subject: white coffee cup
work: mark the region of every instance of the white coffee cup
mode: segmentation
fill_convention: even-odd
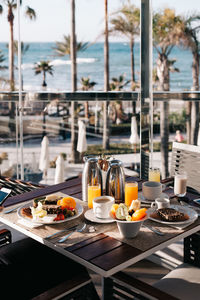
[[[110,217],[110,211],[113,204],[115,203],[115,199],[113,197],[109,196],[100,196],[93,199],[93,209],[94,215],[98,218],[105,219]]]
[[[170,207],[170,200],[167,198],[157,198],[156,197],[155,202],[151,203],[151,207],[154,208],[159,209],[163,208],[167,208]]]
[[[155,200],[155,199],[160,197],[164,188],[165,188],[165,185],[162,185],[162,183],[153,181],[147,181],[142,184],[142,193],[145,198],[145,199],[150,200]]]

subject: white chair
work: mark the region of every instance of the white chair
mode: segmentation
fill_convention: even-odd
[[[171,164],[171,168],[170,172],[171,176],[174,176],[175,172],[184,171],[186,171],[188,176],[187,183],[188,186],[191,187],[200,192],[200,179],[199,181],[200,175],[200,147],[198,146],[180,143],[174,142],[173,144],[172,151]]]
[[[146,299],[173,300],[177,299],[182,300],[195,300],[199,299],[200,291],[200,234],[198,233],[185,239],[184,244],[184,261],[181,265],[153,284],[149,284],[138,279],[131,277],[128,273],[120,272],[112,276],[109,283],[110,285],[110,290],[114,299],[119,299],[116,297],[120,296],[120,299]]]
[[[171,163],[170,170],[170,175],[173,177],[176,172],[186,171],[188,176],[187,182],[187,186],[194,189],[198,192],[200,192],[200,147],[193,145],[173,142],[172,149]],[[177,266],[181,263],[183,247],[183,241],[176,242],[178,243],[173,244],[166,248],[161,251],[156,252],[156,254],[150,258],[151,260],[164,266],[172,270],[173,268]]]

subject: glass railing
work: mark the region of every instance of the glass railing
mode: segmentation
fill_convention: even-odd
[[[131,93],[124,92],[108,93],[100,92],[54,93],[27,93],[23,92],[23,159],[25,180],[42,181],[42,173],[39,169],[41,146],[42,138],[47,135],[49,142],[49,146],[50,164],[48,172],[48,183],[53,183],[56,163],[56,159],[61,152],[65,160],[66,174],[66,178],[78,174],[82,169],[82,156],[85,154],[105,154],[114,156],[122,160],[126,168],[131,172],[140,175],[140,171],[141,162],[147,167],[149,162],[145,165],[144,160],[149,158],[149,151],[144,151],[146,155],[141,155],[147,144],[151,143],[147,124],[149,124],[148,118],[143,115],[141,119],[139,94],[137,92]],[[20,176],[20,164],[21,160],[20,143],[20,135],[18,97],[18,93],[1,93],[0,110],[0,162],[1,174],[14,177]],[[161,93],[154,93],[153,136],[154,145],[153,160],[155,165],[161,168],[161,159],[160,148],[161,144],[160,125],[160,103],[164,100],[169,102],[169,165],[170,163],[170,152],[172,142],[176,140],[176,132],[178,129],[183,137],[183,142],[187,142],[187,131],[186,133],[188,119],[187,110],[187,103],[200,100],[200,92],[167,93],[169,92]],[[71,104],[74,100],[76,104],[76,108],[74,112],[75,125],[74,130],[78,136],[78,120],[82,120],[86,126],[87,140],[87,150],[80,154],[76,164],[72,163],[71,130],[72,119]],[[108,121],[108,126],[107,131],[109,138],[110,149],[103,149],[102,143],[103,139],[104,118],[103,111],[104,100],[108,102],[108,108],[106,117]],[[131,134],[131,121],[133,115],[135,117],[138,138],[137,143],[130,140]],[[136,105],[136,113],[133,114],[133,109]],[[149,116],[148,108],[145,116]]]

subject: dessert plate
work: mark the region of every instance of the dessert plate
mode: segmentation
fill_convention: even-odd
[[[116,220],[110,217],[111,218],[101,219],[96,217],[93,211],[93,209],[90,209],[86,211],[84,215],[86,219],[92,222],[99,223],[111,223],[116,221]]]
[[[138,200],[140,200],[142,204],[143,203],[150,204],[156,200],[149,200],[144,197],[141,191],[140,193],[139,191],[138,196]],[[162,193],[160,197],[162,198],[166,198],[169,199],[169,197],[166,193]]]
[[[192,223],[191,224],[198,218],[198,216],[197,212],[190,208],[181,206],[179,205],[170,205],[170,208],[174,208],[176,210],[180,212],[188,215],[189,217],[189,219],[184,221],[179,221],[169,222],[161,220],[151,217],[151,214],[157,209],[153,208],[149,208],[147,211],[147,215],[148,214],[150,220],[160,223],[170,225],[180,225]]]
[[[31,206],[32,206],[32,201],[28,203],[27,203],[22,206],[18,208],[17,213],[18,217],[25,220],[35,224],[56,224],[65,222],[73,220],[79,217],[83,212],[83,208],[81,204],[80,203],[76,203],[76,206],[77,214],[71,217],[65,218],[64,220],[54,221],[52,220],[57,216],[55,215],[48,215],[46,219],[46,217],[35,219],[34,220],[30,218],[23,215],[22,214],[21,212],[23,208],[27,208]]]

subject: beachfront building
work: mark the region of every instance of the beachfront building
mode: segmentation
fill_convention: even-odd
[[[165,6],[156,0],[120,1],[69,1],[65,1],[56,9],[53,1],[53,0],[34,1],[33,8],[26,11],[34,22],[24,19],[23,11],[25,4],[18,11],[18,16],[13,9],[14,20],[9,24],[6,19],[7,7],[2,4],[4,13],[0,17],[0,21],[5,22],[7,30],[0,35],[1,45],[1,73],[0,132],[2,161],[0,166],[2,174],[38,181],[53,182],[57,156],[62,153],[65,160],[66,176],[72,176],[82,170],[82,157],[86,154],[107,153],[123,160],[125,166],[145,178],[150,164],[161,168],[163,178],[169,175],[170,151],[170,144],[175,138],[175,131],[180,130],[186,143],[198,144],[199,120],[199,35],[198,6],[196,0],[191,0],[197,13],[192,15],[193,19],[185,17],[190,7],[168,0]],[[49,154],[47,171],[39,169],[41,142],[45,135],[49,140]],[[83,121],[86,127],[87,137],[87,147],[77,152],[78,130],[78,121]],[[139,137],[136,142],[130,142],[132,116],[136,123],[136,133]],[[48,4],[47,18],[41,21],[45,4]],[[14,38],[10,33],[11,24],[14,29]],[[54,14],[55,22],[47,22]],[[77,167],[70,168],[75,162]],[[86,20],[90,14],[90,21]],[[13,42],[18,39],[18,44]],[[14,66],[18,66],[18,71]]]

